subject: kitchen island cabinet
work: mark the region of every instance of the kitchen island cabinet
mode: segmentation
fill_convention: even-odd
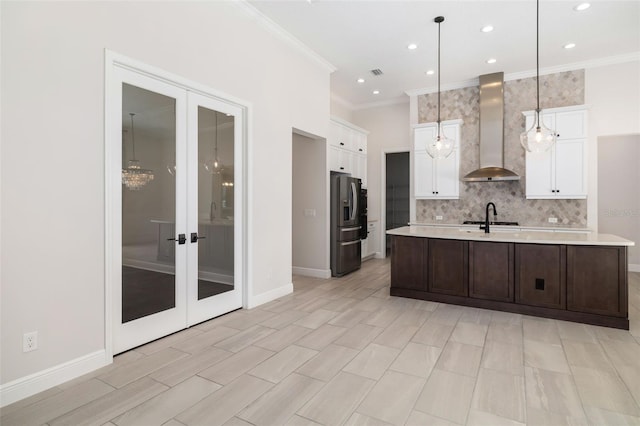
[[[387,231],[392,239],[390,295],[484,308],[624,329],[629,329],[628,312],[627,248],[635,243],[613,235],[592,233],[588,234],[549,232],[503,232],[488,234],[480,232],[422,227],[406,227]]]

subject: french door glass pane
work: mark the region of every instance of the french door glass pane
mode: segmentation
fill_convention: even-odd
[[[200,106],[198,106],[198,235],[205,238],[198,241],[198,301],[234,289],[234,117]]]
[[[123,84],[122,93],[122,267],[122,324],[131,321],[173,308],[176,304],[175,259],[176,242],[168,239],[175,238],[176,198],[175,172],[176,128],[175,99],[128,84]]]

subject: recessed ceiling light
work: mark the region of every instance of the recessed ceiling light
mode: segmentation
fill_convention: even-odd
[[[482,27],[481,31],[485,33],[487,33],[493,31],[494,27],[490,25],[485,25],[487,26]]]
[[[375,95],[379,94],[380,93],[379,90],[374,90],[373,93]]]
[[[489,64],[493,64],[497,62],[498,61],[494,58],[491,58],[486,61]]]
[[[429,75],[433,75],[435,73],[434,70],[429,70],[425,72],[427,73],[425,74]]]
[[[571,49],[575,47],[577,45],[574,43],[569,43],[563,46],[566,49]]]
[[[418,47],[417,44],[413,43],[412,43],[407,46],[407,48],[410,50],[414,50]]]
[[[362,78],[358,78],[357,81],[359,83],[363,83],[366,81]]]
[[[590,3],[585,3],[587,2],[583,3],[582,3],[574,7],[574,10],[577,11],[583,11],[589,8],[590,7]]]

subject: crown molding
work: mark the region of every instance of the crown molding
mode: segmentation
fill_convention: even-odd
[[[403,104],[409,104],[409,98],[403,95],[402,96],[381,101],[366,103],[358,104],[354,106],[353,110],[360,110],[381,107],[396,105]]]
[[[640,52],[632,52],[632,53],[600,58],[586,61],[570,63],[557,66],[541,68],[540,75],[546,75],[582,69],[586,69],[637,61],[640,61]],[[474,79],[446,84],[441,86],[441,91],[445,91],[477,86],[479,85],[478,77]],[[504,75],[504,81],[509,81],[527,78],[531,78],[536,76],[536,70],[521,71],[523,72],[508,73]],[[415,96],[433,93],[437,93],[437,86],[404,91],[409,96]]]
[[[320,65],[332,74],[337,68],[328,61],[314,51],[301,41],[272,20],[265,15],[252,5],[246,0],[231,1],[231,3],[243,11],[252,18],[264,28]]]

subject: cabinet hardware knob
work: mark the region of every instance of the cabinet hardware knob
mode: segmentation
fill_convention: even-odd
[[[340,167],[340,170],[344,170],[344,167]]]
[[[342,142],[338,143],[343,146],[345,144]]]
[[[361,152],[364,150],[361,148],[359,148],[359,151]]]

